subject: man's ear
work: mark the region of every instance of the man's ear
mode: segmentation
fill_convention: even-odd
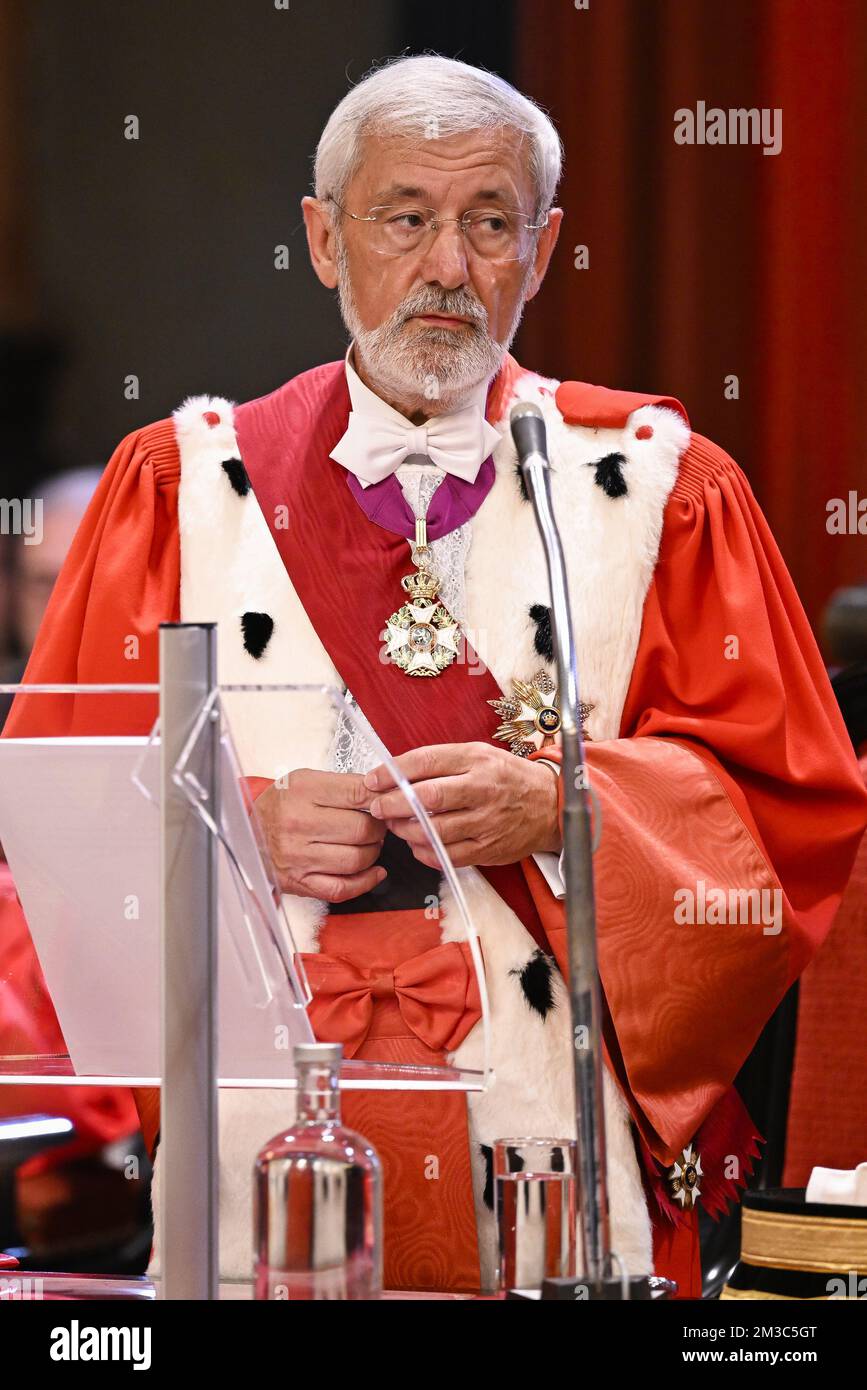
[[[335,239],[331,221],[333,204],[306,195],[301,201],[311,262],[314,270],[321,283],[330,289],[334,289],[338,283]]]
[[[559,236],[564,211],[558,207],[549,210],[547,226],[540,232],[537,244],[534,271],[528,283],[524,298],[526,303],[535,297],[542,283]]]

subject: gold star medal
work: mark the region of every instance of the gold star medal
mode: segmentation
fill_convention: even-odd
[[[557,687],[544,669],[539,669],[529,682],[512,679],[513,695],[487,701],[504,720],[492,736],[496,739],[509,743],[511,751],[521,757],[526,757],[543,747],[554,743],[561,727],[561,719],[557,698]],[[579,716],[582,733],[587,718],[594,708],[594,704],[579,702]]]
[[[407,602],[389,617],[382,635],[388,642],[386,654],[397,667],[409,676],[437,676],[457,657],[460,628],[438,597],[439,579],[431,567],[431,553],[427,541],[425,518],[416,518],[416,537],[411,556],[417,572],[402,576],[401,586],[409,596]]]

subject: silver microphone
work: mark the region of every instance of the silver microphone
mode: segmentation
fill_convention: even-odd
[[[531,462],[541,463],[546,469],[549,465],[545,422],[541,411],[537,405],[528,401],[519,401],[511,409],[509,418],[511,431],[522,473],[529,490],[530,483],[526,466]]]

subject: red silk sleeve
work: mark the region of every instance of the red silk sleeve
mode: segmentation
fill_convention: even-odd
[[[23,679],[30,683],[155,683],[158,679],[158,624],[178,620],[180,560],[177,507],[180,464],[171,420],[164,420],[127,436],[114,451],[79,527],[52,594]],[[4,727],[4,736],[25,737],[55,734],[140,733],[149,731],[158,710],[156,697],[18,695]]]
[[[594,864],[600,974],[607,1004],[605,1046],[643,1135],[656,1156],[667,1162],[691,1138],[729,1086],[779,1000],[822,942],[839,904],[867,817],[867,799],[853,752],[810,628],[773,538],[742,472],[725,453],[694,435],[668,503],[655,577],[647,596],[640,639],[617,740],[585,745],[589,780],[601,818],[601,837]],[[522,863],[561,968],[565,964],[564,915],[531,859]]]
[[[52,594],[23,679],[30,683],[157,683],[159,623],[178,620],[180,559],[177,511],[180,466],[172,421],[164,420],[127,436],[114,451],[75,537]],[[7,737],[88,734],[137,734],[149,732],[158,710],[157,696],[62,695],[16,695],[2,734]],[[147,1088],[132,1090],[147,1148],[153,1154],[159,1123],[159,1090]]]

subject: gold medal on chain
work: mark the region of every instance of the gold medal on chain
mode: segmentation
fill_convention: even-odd
[[[437,676],[453,662],[458,654],[459,626],[437,595],[440,581],[432,567],[432,555],[427,539],[425,518],[416,518],[416,534],[411,553],[415,571],[401,578],[401,585],[408,596],[407,601],[387,619],[383,635],[387,640],[386,656],[408,676]]]

